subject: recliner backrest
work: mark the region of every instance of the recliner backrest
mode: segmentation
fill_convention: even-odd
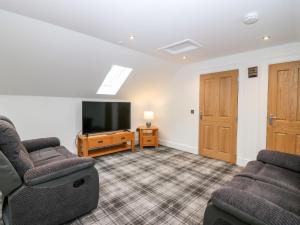
[[[20,177],[22,178],[24,174],[27,170],[32,168],[34,167],[33,162],[32,162],[26,149],[22,143],[20,138],[15,128],[12,123],[8,118],[4,117],[5,119],[1,119],[2,117],[0,117],[0,145],[0,149],[13,166],[17,172]]]

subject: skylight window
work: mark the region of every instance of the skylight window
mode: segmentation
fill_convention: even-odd
[[[106,76],[100,87],[97,92],[97,94],[115,95],[119,90],[128,77],[132,70],[132,68],[128,68],[116,65],[113,65],[112,67]]]

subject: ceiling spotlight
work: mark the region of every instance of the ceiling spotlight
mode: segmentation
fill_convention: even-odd
[[[263,39],[265,41],[269,40],[270,38],[270,36],[264,36]]]
[[[129,38],[130,40],[134,40],[135,38],[135,36],[134,35],[130,35]]]
[[[256,12],[252,12],[248,13],[244,16],[243,21],[244,24],[249,25],[256,23],[258,20],[258,13]]]
[[[185,60],[188,58],[185,56],[183,56],[182,59]]]

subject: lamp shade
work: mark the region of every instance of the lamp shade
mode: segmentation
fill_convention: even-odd
[[[147,120],[153,120],[154,118],[154,113],[151,111],[144,111],[144,119]]]

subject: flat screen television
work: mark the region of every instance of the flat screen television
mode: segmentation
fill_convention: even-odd
[[[94,102],[82,101],[82,133],[87,134],[105,132],[115,131],[122,130],[126,130],[131,128],[131,102]]]

